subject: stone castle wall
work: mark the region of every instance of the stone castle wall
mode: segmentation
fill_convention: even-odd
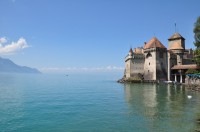
[[[142,54],[134,54],[132,58],[127,60],[125,64],[126,68],[125,74],[127,78],[131,77],[135,77],[137,78],[139,73],[139,75],[142,75],[144,74],[144,55]]]
[[[199,85],[200,87],[200,77],[194,76],[186,76],[185,80],[185,84],[190,85]]]
[[[185,81],[186,86],[190,89],[196,91],[200,91],[200,76],[186,76]]]
[[[145,55],[145,59],[144,70],[144,79],[147,80],[156,80],[156,53],[154,48],[150,49],[144,51]]]
[[[167,54],[166,50],[162,49],[159,49],[157,53],[156,54],[156,80],[167,80]]]

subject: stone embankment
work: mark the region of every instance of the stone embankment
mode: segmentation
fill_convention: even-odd
[[[200,75],[187,75],[185,81],[186,86],[190,89],[194,91],[199,91],[200,93]]]

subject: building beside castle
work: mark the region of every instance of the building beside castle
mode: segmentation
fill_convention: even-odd
[[[155,37],[152,38],[149,42],[145,43],[143,47],[135,48],[133,51],[131,47],[128,54],[125,58],[125,69],[124,76],[126,79],[131,78],[138,78],[142,79],[146,81],[156,81],[160,80],[167,81],[176,81],[182,83],[184,83],[185,77],[185,72],[189,69],[196,69],[198,68],[194,62],[192,61],[193,55],[193,50],[191,49],[185,49],[185,39],[178,33],[174,33],[168,40],[168,49]]]

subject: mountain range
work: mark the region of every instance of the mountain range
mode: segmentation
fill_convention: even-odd
[[[16,64],[12,61],[9,59],[1,58],[0,56],[0,73],[41,73],[40,71],[34,68],[32,68],[25,66],[20,66]]]

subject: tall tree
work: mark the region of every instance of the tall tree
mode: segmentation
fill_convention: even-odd
[[[195,55],[194,59],[199,66],[200,64],[200,15],[197,19],[196,23],[194,25],[194,30],[193,30],[195,37],[194,35],[195,40],[194,44],[196,47],[196,49],[194,53],[195,53]]]

